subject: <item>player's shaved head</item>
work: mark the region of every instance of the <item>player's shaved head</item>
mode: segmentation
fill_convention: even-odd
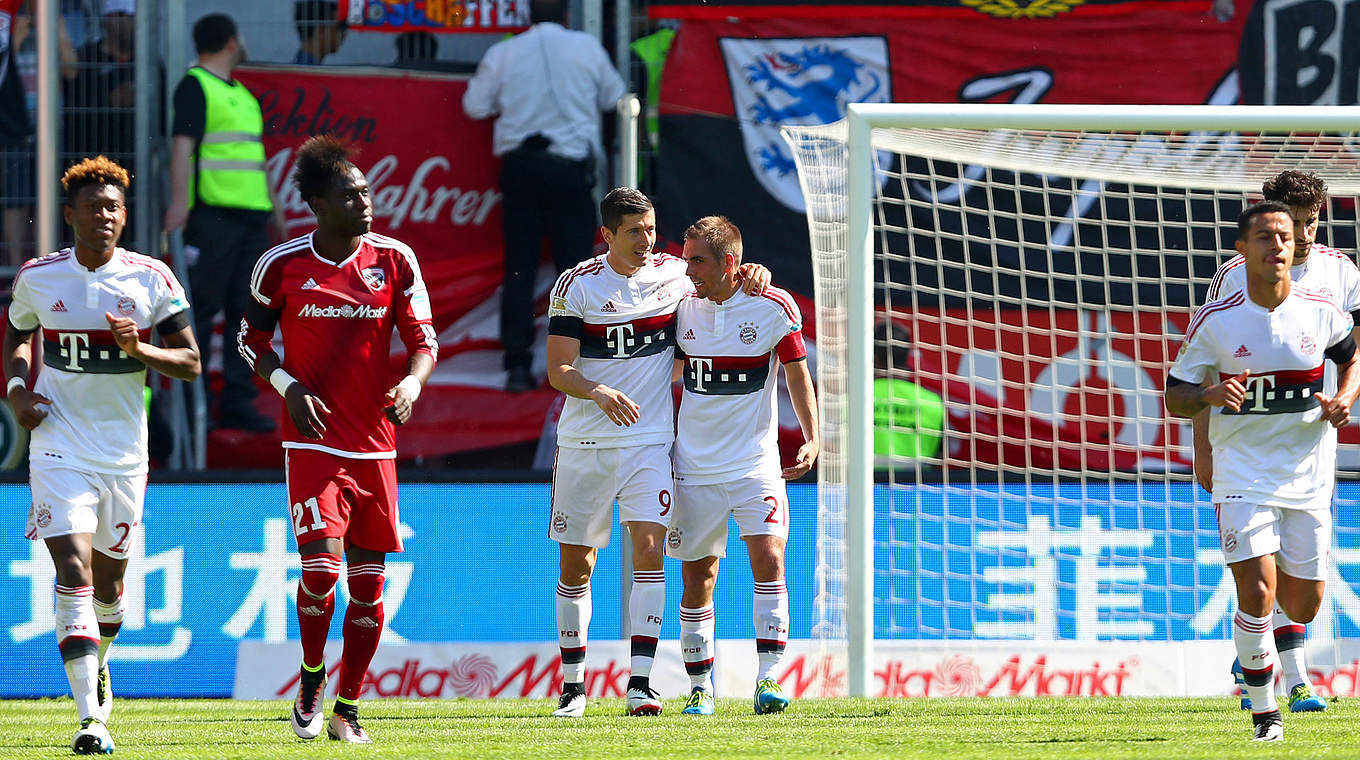
[[[612,231],[617,231],[625,216],[645,213],[653,209],[653,205],[646,195],[634,188],[618,187],[608,192],[600,204],[601,219],[603,226]]]
[[[723,216],[706,216],[698,220],[684,231],[684,240],[701,240],[714,255],[719,257],[732,256],[734,269],[741,264],[743,249],[741,234],[736,225]]]
[[[70,167],[60,179],[64,192],[64,201],[67,206],[73,206],[75,199],[82,188],[93,185],[107,185],[117,187],[126,195],[131,179],[129,172],[115,161],[103,155],[90,158],[86,158]]]
[[[350,144],[331,135],[317,135],[306,140],[298,150],[296,166],[293,176],[293,181],[304,201],[310,202],[312,198],[325,194],[336,180],[344,175],[354,166],[351,159],[358,151]]]
[[[1265,200],[1278,202],[1290,207],[1318,209],[1327,201],[1327,188],[1325,183],[1317,174],[1296,170],[1285,170],[1265,181],[1262,186],[1262,192]]]

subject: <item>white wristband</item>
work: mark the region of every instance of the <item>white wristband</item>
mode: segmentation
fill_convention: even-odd
[[[412,375],[407,375],[398,383],[397,387],[404,389],[410,397],[411,403],[415,403],[421,392],[422,386],[419,380]]]
[[[287,389],[294,383],[298,381],[281,367],[279,367],[272,372],[269,378],[269,382],[281,396],[286,396]]]
[[[27,387],[27,382],[24,378],[16,376],[9,380],[7,386],[7,395],[17,387]]]

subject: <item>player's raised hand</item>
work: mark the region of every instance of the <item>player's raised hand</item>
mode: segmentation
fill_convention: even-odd
[[[793,480],[801,477],[809,471],[817,458],[819,451],[819,441],[807,441],[799,448],[793,464],[782,469],[781,473],[782,479]]]
[[[742,291],[749,295],[760,295],[769,285],[772,279],[770,270],[762,265],[754,263],[745,263],[738,268],[738,273],[741,278]]]
[[[9,392],[8,398],[17,418],[22,427],[30,431],[36,428],[49,415],[52,400],[39,393],[17,386]]]
[[[298,430],[305,437],[315,439],[322,438],[327,429],[324,415],[332,413],[320,398],[314,395],[300,382],[295,382],[288,387],[285,402],[288,413]]]
[[[137,357],[140,353],[141,340],[135,320],[124,317],[116,317],[108,312],[104,314],[119,348],[130,356]]]
[[[618,426],[628,427],[638,420],[640,413],[640,407],[625,394],[602,384],[597,386],[590,392],[589,397],[598,405],[608,418]]]
[[[1319,393],[1314,395],[1321,405],[1322,418],[1338,429],[1344,426],[1350,422],[1349,409],[1334,396],[1329,396]]]
[[[408,390],[399,384],[388,390],[385,396],[389,403],[383,409],[385,416],[395,424],[402,425],[412,417],[413,401]]]
[[[1247,369],[1237,375],[1229,378],[1217,384],[1204,389],[1201,396],[1203,401],[1214,406],[1227,407],[1234,412],[1240,411],[1241,403],[1245,400],[1246,390],[1245,386],[1251,370]]]

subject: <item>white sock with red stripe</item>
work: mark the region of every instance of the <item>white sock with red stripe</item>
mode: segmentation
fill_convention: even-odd
[[[789,609],[787,588],[783,579],[770,582],[754,582],[753,619],[755,629],[758,660],[757,681],[768,678],[782,658],[786,647],[789,627]]]
[[[1275,644],[1287,690],[1291,690],[1300,684],[1311,683],[1307,670],[1304,645],[1306,633],[1305,625],[1293,621],[1276,603],[1272,619]]]
[[[555,598],[556,614],[564,684],[584,684],[585,657],[592,606],[590,582],[577,586],[568,586],[559,581]]]
[[[1278,710],[1274,689],[1274,672],[1268,640],[1271,633],[1272,616],[1256,617],[1238,609],[1234,619],[1233,639],[1242,668],[1247,694],[1251,701],[1252,712],[1256,714],[1273,712]]]
[[[97,598],[93,598],[93,607],[97,619],[100,636],[100,642],[98,656],[100,668],[107,662],[107,655],[109,648],[118,635],[127,607],[124,596],[121,592],[114,602],[106,604]]]
[[[100,642],[97,619],[93,603],[93,586],[56,586],[55,598],[55,626],[58,644],[80,720],[102,715],[98,705],[97,688]]]
[[[679,611],[681,631],[680,639],[682,651],[682,657],[692,688],[699,687],[712,692],[711,675],[714,660],[712,652],[713,640],[715,636],[715,620],[714,605],[711,603],[704,607],[698,608],[689,608],[681,606]]]
[[[664,570],[647,571],[635,569],[630,597],[631,663],[630,687],[634,679],[649,679],[661,628],[665,601]]]

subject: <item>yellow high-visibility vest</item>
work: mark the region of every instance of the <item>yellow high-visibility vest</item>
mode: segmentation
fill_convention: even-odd
[[[266,170],[266,156],[262,141],[263,119],[259,103],[244,85],[236,81],[228,82],[199,67],[192,67],[187,72],[201,84],[205,101],[204,134],[195,155],[196,171],[191,174],[189,189],[190,208],[198,201],[217,207],[267,211],[272,209]]]

